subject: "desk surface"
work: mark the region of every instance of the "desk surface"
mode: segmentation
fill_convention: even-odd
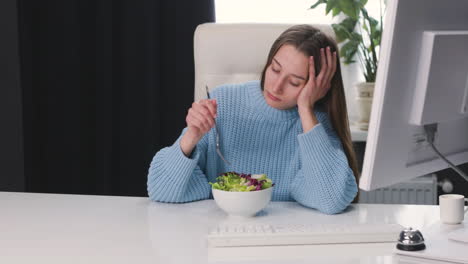
[[[143,197],[126,197],[17,193],[0,192],[0,263],[140,263],[185,263],[197,264],[205,263],[399,263],[392,254],[395,244],[327,245],[279,247],[259,247],[234,251],[230,249],[207,249],[205,236],[211,228],[228,219],[212,200],[181,204],[169,204],[152,202]],[[329,216],[304,207],[294,202],[272,202],[260,215],[251,220],[263,222],[276,221],[330,223],[351,223],[382,222],[393,223],[420,228],[430,225],[437,221],[439,211],[436,206],[418,205],[380,205],[360,204],[352,205],[344,214]]]

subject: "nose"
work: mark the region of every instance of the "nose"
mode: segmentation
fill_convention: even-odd
[[[273,85],[272,90],[275,94],[281,94],[283,85],[282,86],[283,82],[281,78],[278,78]]]

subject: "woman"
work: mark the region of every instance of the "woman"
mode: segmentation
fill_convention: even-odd
[[[186,118],[187,126],[173,146],[161,149],[155,156],[149,169],[148,182],[148,193],[151,200],[165,202],[186,202],[211,198],[211,187],[207,182],[213,182],[219,174],[230,171],[255,174],[264,173],[275,182],[272,200],[296,201],[308,207],[317,209],[326,214],[334,214],[343,211],[353,200],[357,193],[357,167],[350,136],[344,91],[336,48],[336,43],[317,29],[308,25],[296,25],[282,33],[272,46],[260,80],[240,84],[219,86],[211,92],[211,98],[195,102],[189,110]],[[224,163],[216,153],[215,140],[215,119],[221,139],[222,152],[231,165]]]

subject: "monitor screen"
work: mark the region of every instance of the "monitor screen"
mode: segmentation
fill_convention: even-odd
[[[362,173],[360,180],[360,189],[370,190],[408,181],[413,178],[448,168],[447,163],[440,159],[430,147],[426,139],[424,125],[433,124],[437,129],[433,143],[445,157],[456,165],[468,162],[468,0],[390,0],[387,4],[379,62]]]

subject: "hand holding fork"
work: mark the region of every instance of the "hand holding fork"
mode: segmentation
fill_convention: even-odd
[[[215,129],[216,133],[215,138],[216,142],[216,151],[219,156],[226,164],[230,165],[229,161],[227,161],[223,155],[220,150],[220,134],[217,125],[215,121]],[[207,86],[205,86],[207,95],[207,98],[210,99],[209,91]]]
[[[182,137],[180,143],[181,148],[184,154],[189,157],[196,145],[203,136],[210,131],[211,128],[215,127],[216,131],[216,150],[218,154],[222,160],[229,164],[229,163],[224,157],[221,153],[219,143],[219,132],[216,126],[215,119],[217,115],[217,103],[215,99],[210,99],[208,88],[206,87],[207,91],[207,95],[208,99],[203,99],[197,102],[194,102],[188,112],[186,119],[187,126],[188,128],[186,132]]]

